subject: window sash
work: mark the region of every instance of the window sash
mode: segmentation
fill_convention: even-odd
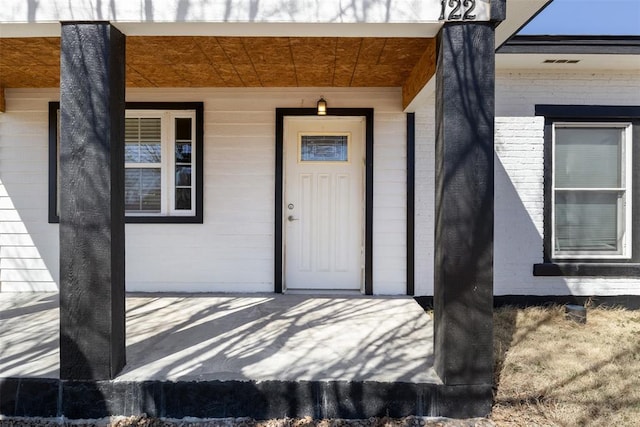
[[[125,169],[131,169],[160,168],[161,172],[160,197],[160,210],[152,210],[126,211],[126,216],[194,216],[196,208],[196,186],[194,181],[196,174],[195,166],[197,157],[195,136],[196,132],[196,121],[195,112],[190,110],[126,110],[125,118],[160,118],[161,140],[161,158],[159,163],[148,163],[126,162]],[[191,144],[190,162],[191,172],[191,181],[189,186],[176,185],[176,173],[182,165],[176,161],[176,146],[187,142]],[[189,119],[191,123],[190,140],[176,139],[176,119]],[[184,189],[190,190],[190,208],[178,209],[176,205],[176,194]]]
[[[632,172],[631,158],[631,123],[612,123],[556,122],[552,128],[552,189],[551,193],[552,249],[554,258],[573,258],[626,259],[631,258],[631,178]],[[556,184],[558,147],[557,134],[573,128],[578,129],[593,128],[595,133],[599,129],[609,130],[616,129],[620,130],[620,138],[615,159],[618,164],[617,178],[606,171],[589,176],[586,172],[589,168],[578,169],[574,176],[566,175],[562,178],[563,183],[569,182],[575,184],[576,175],[585,177],[583,187],[561,187]],[[612,161],[611,150],[607,153],[606,148],[599,148],[594,144],[594,153],[578,153],[577,158],[583,162],[600,159],[610,168]],[[596,186],[598,174],[604,182],[602,186]],[[594,233],[595,239],[590,241],[588,233]],[[612,221],[607,228],[606,220]],[[607,249],[612,247],[615,242],[615,250]],[[620,185],[611,188],[612,183]],[[567,151],[567,145],[562,148]],[[576,247],[572,248],[572,241]],[[584,145],[590,145],[588,141]],[[610,202],[615,199],[615,203]]]

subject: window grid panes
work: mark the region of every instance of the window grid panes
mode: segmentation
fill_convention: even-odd
[[[627,127],[623,124],[612,125],[604,124],[554,124],[553,178],[553,240],[554,256],[561,258],[596,257],[627,257],[629,250],[626,246],[626,237],[630,227],[629,219],[630,205],[627,177],[627,162],[630,158],[630,147],[627,147]]]
[[[192,196],[193,192],[192,179],[192,153],[193,143],[192,118],[176,118],[174,123],[175,129],[175,210],[192,210]]]

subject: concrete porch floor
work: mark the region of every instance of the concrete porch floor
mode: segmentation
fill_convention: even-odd
[[[433,369],[433,325],[430,318],[411,297],[322,296],[262,294],[258,295],[192,294],[163,295],[132,294],[127,296],[127,365],[115,381],[130,382],[151,381],[366,381],[440,384],[439,379]],[[50,293],[0,293],[0,377],[41,378],[59,378],[59,314],[58,295]]]

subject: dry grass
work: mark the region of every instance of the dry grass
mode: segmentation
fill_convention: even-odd
[[[494,313],[495,331],[494,341],[496,367],[495,371],[496,397],[491,418],[500,426],[640,426],[640,311],[594,308],[588,310],[587,323],[583,325],[566,320],[563,307],[540,308],[534,307],[525,309],[503,308]]]

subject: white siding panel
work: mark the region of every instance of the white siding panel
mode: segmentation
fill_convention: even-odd
[[[403,112],[384,111],[379,113],[376,109],[375,117],[374,154],[374,216],[373,261],[374,293],[395,294],[406,294],[406,116]]]
[[[32,259],[26,258],[17,259],[13,258],[0,258],[0,269],[4,271],[5,270],[46,270],[47,267],[43,260],[39,258]]]
[[[273,292],[275,145],[275,108],[280,107],[314,107],[321,93],[332,107],[375,108],[375,124],[374,267],[374,292],[380,294],[403,294],[406,288],[405,273],[405,116],[401,109],[401,95],[399,89],[290,89],[131,89],[127,91],[128,101],[204,101],[204,224],[126,224],[126,278],[128,291],[259,292]],[[48,183],[48,101],[58,100],[58,90],[7,89],[7,113],[0,115],[0,277],[0,291],[31,290],[56,290],[58,277],[58,225],[47,223]]]

